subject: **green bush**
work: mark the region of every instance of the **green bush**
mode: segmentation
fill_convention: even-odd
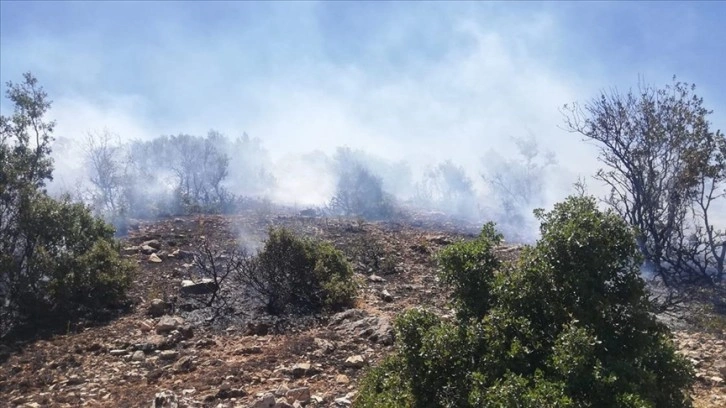
[[[541,238],[535,246],[525,249],[517,263],[504,269],[494,256],[493,249],[500,238],[489,224],[476,240],[452,245],[440,254],[443,281],[452,287],[452,300],[457,311],[456,319],[447,322],[429,312],[414,310],[405,313],[396,320],[397,351],[380,366],[371,370],[363,380],[356,407],[544,407],[685,407],[691,405],[687,393],[693,381],[693,373],[687,362],[675,352],[668,330],[654,319],[640,275],[641,260],[631,230],[615,213],[598,211],[594,198],[568,198],[548,213],[536,212],[541,224]]]
[[[49,156],[54,122],[45,122],[43,117],[50,106],[47,96],[32,75],[26,73],[23,84],[8,83],[7,96],[15,106],[14,114],[0,117],[0,338],[15,330],[28,328],[31,334],[40,326],[50,329],[80,317],[91,317],[121,302],[131,281],[133,266],[120,258],[118,245],[113,238],[113,228],[91,214],[90,210],[81,204],[73,204],[67,197],[57,201],[46,194],[43,187],[52,174],[52,161]]]
[[[268,312],[273,314],[294,313],[305,313],[321,311],[335,311],[352,306],[357,292],[357,285],[354,279],[352,268],[341,252],[328,243],[299,237],[285,229],[271,229],[264,247],[253,262],[238,271],[240,280],[263,298]]]

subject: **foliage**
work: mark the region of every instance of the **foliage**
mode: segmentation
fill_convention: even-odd
[[[285,229],[272,229],[263,248],[254,258],[246,257],[241,258],[235,271],[233,279],[249,288],[262,299],[268,312],[272,314],[295,313],[307,313],[321,311],[335,311],[352,306],[357,292],[357,284],[353,276],[353,270],[341,252],[328,243],[300,237]]]
[[[72,203],[67,196],[58,201],[50,198],[43,189],[52,174],[52,163],[50,156],[54,122],[46,122],[44,117],[51,105],[46,94],[29,72],[20,84],[8,83],[7,97],[15,106],[14,112],[10,117],[0,116],[0,241],[0,336],[6,336],[12,329],[28,328],[35,329],[40,324],[51,325],[99,312],[108,307],[117,306],[124,298],[125,289],[130,285],[133,266],[120,258],[118,245],[113,239],[113,228],[91,215],[90,210],[83,205]]]
[[[637,243],[646,260],[648,269],[670,287],[694,284],[712,284],[723,279],[726,271],[726,231],[715,228],[719,206],[725,204],[726,192],[723,188],[726,177],[726,137],[719,131],[711,131],[707,116],[712,113],[703,106],[703,99],[695,95],[695,85],[679,82],[674,79],[673,83],[659,89],[642,83],[637,90],[621,94],[616,91],[604,92],[597,98],[583,105],[565,106],[565,120],[567,128],[596,143],[600,151],[599,159],[606,166],[597,173],[596,179],[605,182],[612,190],[606,202],[637,230]]]
[[[452,289],[452,299],[458,314],[454,320],[444,320],[431,312],[416,310],[406,312],[396,320],[397,352],[365,376],[356,407],[483,407],[487,406],[556,407],[682,407],[690,405],[687,392],[693,380],[690,366],[674,349],[668,330],[654,319],[640,275],[640,257],[632,232],[616,213],[598,211],[594,198],[572,196],[548,213],[537,211],[542,237],[535,246],[526,248],[517,263],[506,266],[496,261],[493,249],[500,238],[489,224],[475,241],[458,243],[446,248],[441,255],[442,278]]]

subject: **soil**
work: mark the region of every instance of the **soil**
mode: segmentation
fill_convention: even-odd
[[[354,398],[363,371],[392,351],[390,324],[395,316],[407,308],[424,307],[451,316],[444,289],[437,282],[434,254],[444,246],[478,233],[477,227],[423,217],[399,223],[326,218],[289,213],[280,215],[257,212],[231,216],[190,216],[134,224],[123,241],[124,256],[138,263],[138,274],[130,293],[133,304],[131,310],[106,324],[72,328],[69,332],[12,344],[0,350],[0,406],[43,407],[146,407],[150,406],[235,407],[261,406],[267,392],[279,399],[287,397],[288,406],[347,406]],[[271,226],[284,226],[306,236],[326,239],[345,252],[352,263],[363,288],[355,309],[332,316],[316,316],[286,320],[262,319],[260,310],[243,310],[235,318],[209,320],[210,315],[199,312],[200,301],[180,293],[182,280],[197,279],[191,255],[204,242],[221,249],[242,246],[252,251],[259,247]],[[694,362],[698,379],[693,395],[695,407],[726,407],[726,333],[718,330],[707,332],[677,326],[673,334],[681,352]],[[172,330],[160,330],[159,322],[169,316],[151,316],[148,311],[159,306],[165,314],[179,317]],[[497,250],[503,258],[515,259],[520,247],[506,244]],[[160,262],[152,262],[151,254],[139,247],[151,241],[158,246],[153,252]]]

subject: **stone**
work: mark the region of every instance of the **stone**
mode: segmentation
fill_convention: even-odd
[[[139,249],[143,254],[148,255],[154,254],[157,250],[157,249],[147,245],[143,245],[139,247]]]
[[[387,281],[383,278],[375,274],[370,274],[372,275],[368,276],[368,280],[371,282],[378,283],[383,283]]]
[[[295,364],[292,368],[292,373],[293,377],[298,378],[302,377],[303,376],[309,371],[310,371],[311,367],[310,363],[297,363],[299,364]]]
[[[194,368],[194,364],[193,359],[189,356],[182,356],[179,360],[175,362],[172,369],[176,373],[184,373],[192,371]]]
[[[176,394],[170,390],[165,390],[155,394],[154,400],[151,405],[151,408],[179,408],[178,401]]]
[[[153,253],[150,255],[149,256],[148,261],[152,263],[161,263],[162,261],[162,260],[157,254]]]
[[[163,316],[159,321],[156,326],[156,334],[162,334],[167,333],[177,329],[184,324],[184,319],[178,316]]]
[[[339,384],[347,384],[351,381],[350,380],[345,374],[340,374],[336,376],[336,383]]]
[[[298,401],[302,403],[305,403],[309,401],[311,397],[311,395],[309,387],[301,387],[288,390],[285,396],[287,397],[288,402],[293,402]]]
[[[380,298],[386,302],[391,302],[394,300],[392,295],[386,290],[384,289],[379,293]]]
[[[72,375],[68,378],[67,383],[69,385],[77,385],[81,384],[85,382],[85,379],[82,378],[77,375]]]
[[[179,352],[175,350],[162,350],[159,355],[159,359],[164,360],[176,360],[179,356]]]
[[[344,365],[351,368],[358,369],[364,367],[366,363],[364,357],[360,355],[353,355],[355,356],[348,357],[345,361]]]
[[[156,298],[151,300],[149,307],[147,311],[147,314],[153,317],[159,317],[163,315],[167,312],[168,308],[168,304],[161,299]]]
[[[145,359],[145,355],[143,351],[139,350],[137,350],[132,354],[131,359],[133,361],[144,361]]]
[[[276,401],[275,396],[271,393],[266,393],[259,399],[253,403],[252,408],[272,408],[276,405]]]
[[[142,243],[142,247],[144,246],[148,246],[158,250],[161,248],[161,244],[159,240],[153,239],[154,240],[149,240]]]
[[[351,406],[352,404],[352,402],[347,398],[345,397],[335,398],[334,403],[337,405],[335,406],[344,407]]]
[[[183,280],[181,284],[181,293],[188,295],[195,295],[212,294],[217,288],[217,286],[212,278],[204,278],[196,282],[191,280]]]

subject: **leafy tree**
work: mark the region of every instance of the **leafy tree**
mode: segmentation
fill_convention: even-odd
[[[659,89],[643,84],[623,95],[614,89],[582,105],[564,106],[566,128],[597,144],[600,151],[599,160],[606,166],[597,172],[596,178],[610,186],[611,192],[605,201],[637,230],[636,238],[649,270],[671,287],[695,284],[711,284],[723,280],[726,266],[726,231],[715,228],[715,215],[724,203],[726,172],[726,139],[720,131],[713,131],[707,118],[712,112],[703,106],[703,99],[695,94],[695,85],[676,81],[674,76],[673,83]]]
[[[7,97],[16,108],[11,116],[0,116],[0,335],[6,336],[11,330],[43,323],[51,324],[98,312],[123,300],[125,290],[131,282],[132,265],[120,259],[118,245],[113,239],[113,228],[92,216],[88,208],[80,204],[73,204],[67,197],[60,200],[51,199],[44,190],[45,183],[52,177],[51,145],[54,122],[45,120],[45,116],[51,105],[46,94],[31,74],[27,72],[21,84],[8,83]]]
[[[443,281],[452,286],[452,298],[457,314],[454,320],[445,320],[430,312],[415,309],[405,313],[396,321],[397,351],[365,376],[356,407],[543,407],[686,407],[691,404],[687,394],[693,380],[691,368],[675,351],[668,329],[654,319],[640,274],[640,256],[629,226],[616,213],[599,211],[592,197],[571,197],[548,213],[539,210],[541,238],[534,247],[526,247],[518,261],[508,264],[498,263],[492,249],[501,238],[489,224],[478,239],[449,246],[440,255]]]

